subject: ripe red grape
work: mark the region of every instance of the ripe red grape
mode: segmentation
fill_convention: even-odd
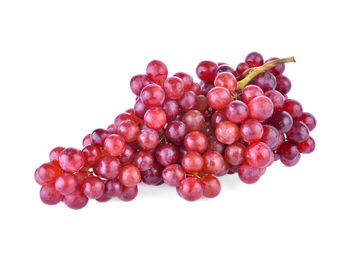
[[[302,116],[303,110],[302,106],[298,101],[291,99],[287,99],[284,104],[283,109],[285,111],[289,113],[292,117],[294,119],[300,118]]]
[[[262,124],[258,121],[253,119],[248,119],[241,124],[240,129],[240,135],[243,140],[249,143],[255,142],[259,140],[263,135],[263,128]]]
[[[226,144],[231,144],[238,140],[239,136],[239,127],[234,123],[230,121],[223,121],[218,124],[215,131],[215,135],[216,137],[221,143]]]
[[[204,153],[202,157],[204,162],[203,171],[209,174],[215,174],[221,171],[221,170],[224,165],[224,159],[220,153],[213,151],[208,151]]]
[[[155,152],[155,156],[157,160],[161,165],[166,166],[173,164],[177,161],[178,157],[178,152],[176,147],[172,144],[168,143],[169,144],[160,144],[157,148]]]
[[[165,111],[162,108],[158,107],[154,107],[147,110],[144,116],[144,121],[147,127],[152,128],[150,129],[158,130],[163,128],[167,120]]]
[[[52,149],[49,155],[50,162],[54,162],[58,164],[59,163],[59,159],[60,153],[66,148],[62,147],[57,147],[53,149]]]
[[[100,198],[104,194],[105,186],[104,182],[99,178],[94,176],[93,177],[89,177],[85,179],[81,187],[82,190],[85,196],[90,199],[96,199]]]
[[[178,104],[183,111],[188,111],[195,108],[198,102],[198,98],[196,94],[192,91],[185,91],[183,97],[178,100]]]
[[[181,121],[176,120],[169,122],[167,126],[166,125],[165,134],[166,136],[169,141],[177,143],[181,143],[184,139],[186,134],[187,134],[186,125]]]
[[[37,170],[37,176],[40,181],[47,184],[52,183],[61,175],[62,171],[62,169],[55,164],[51,163],[43,163]]]
[[[251,166],[246,162],[239,167],[238,172],[239,177],[241,181],[247,184],[252,184],[256,182],[260,179],[261,175],[260,169]]]
[[[263,65],[264,62],[263,57],[260,53],[256,52],[251,52],[253,53],[250,53],[246,56],[245,61],[250,67],[257,67]]]
[[[284,111],[277,111],[272,115],[270,119],[268,119],[267,124],[274,126],[280,133],[284,133],[288,132],[291,128],[293,124],[293,120],[289,113],[288,113]]]
[[[179,195],[184,198],[184,199],[189,201],[193,201],[197,200],[203,196],[203,184],[198,178],[194,177],[188,177],[181,181],[180,185],[178,187]]]
[[[78,186],[78,182],[77,178],[73,174],[65,172],[58,177],[55,182],[55,189],[63,195],[67,195],[74,192],[77,188]]]
[[[249,69],[249,65],[247,63],[243,62],[241,64],[240,62],[237,66],[236,71],[238,75],[241,75],[245,70]]]
[[[222,72],[217,75],[214,81],[214,86],[217,87],[221,87],[226,88],[229,92],[233,92],[236,90],[237,86],[237,81],[235,77],[232,73],[228,72]]]
[[[166,79],[163,86],[165,94],[165,96],[169,99],[176,99],[174,100],[181,98],[183,95],[185,90],[184,87],[183,81],[178,77],[174,76],[175,77],[170,77]]]
[[[198,131],[194,131],[187,134],[184,139],[184,145],[188,151],[195,151],[201,153],[203,153],[207,148],[208,144],[208,140],[206,136],[200,132]]]
[[[175,186],[175,187],[179,186],[181,181],[185,178],[186,174],[181,165],[177,164],[171,164],[164,168],[163,172],[162,170],[162,175],[163,181],[167,184],[171,186]]]
[[[140,170],[136,167],[132,165],[127,165],[123,167],[122,167],[119,174],[119,180],[124,186],[131,187],[136,185],[141,181],[141,177]]]
[[[268,166],[268,165],[270,161],[272,157],[273,159],[273,154],[271,150],[265,143],[261,142],[256,142],[254,143],[249,145],[246,149],[245,156],[247,161],[249,165],[255,168],[262,168]]]
[[[298,143],[305,141],[309,136],[309,130],[305,124],[303,122],[295,120],[293,123],[292,128],[286,134],[288,140]]]
[[[137,138],[137,142],[140,147],[144,150],[150,150],[155,149],[159,142],[159,136],[157,131],[150,129],[144,129],[140,131],[140,133]]]
[[[94,169],[95,174],[103,178],[110,179],[112,179],[118,176],[119,172],[120,172],[121,166],[120,160],[116,157],[109,155],[104,155],[99,161],[97,165]]]
[[[254,85],[249,85],[245,87],[242,92],[242,98],[243,102],[247,104],[254,98],[258,96],[264,95],[264,93],[262,89],[258,86]]]
[[[225,112],[227,119],[234,123],[240,123],[247,119],[248,117],[248,108],[246,104],[239,100],[235,100],[235,101],[230,102],[225,111]]]
[[[187,131],[189,132],[194,131],[198,131],[202,129],[204,125],[205,121],[203,114],[199,111],[195,110],[190,110],[183,115],[182,120],[185,123]]]
[[[174,100],[167,100],[163,105],[163,107],[162,107],[166,114],[166,118],[168,122],[169,121],[175,120],[179,113],[179,104]]]
[[[193,79],[189,74],[182,72],[177,72],[177,73],[173,75],[177,77],[178,77],[183,81],[184,89],[185,91],[189,91],[191,88],[193,83]]]
[[[265,96],[269,98],[272,102],[274,107],[274,111],[277,111],[282,110],[283,106],[284,106],[285,98],[279,91],[275,90],[270,90],[266,92],[265,91]]]
[[[262,121],[268,119],[273,113],[273,104],[271,100],[268,97],[264,96],[259,96],[254,98],[249,102],[248,107],[248,113],[250,117],[259,121]]]
[[[54,205],[58,203],[62,200],[63,196],[55,189],[54,185],[48,184],[42,186],[40,192],[40,197],[42,202],[48,205]]]
[[[123,137],[117,134],[110,134],[105,140],[104,146],[104,150],[113,156],[118,156],[122,154],[124,152],[125,148],[125,141]]]
[[[162,105],[165,99],[165,93],[163,89],[163,88],[158,85],[154,84],[148,84],[141,92],[140,97],[143,104],[147,107],[157,107]]]
[[[204,161],[201,155],[197,152],[189,151],[191,152],[189,152],[183,156],[182,161],[182,166],[185,171],[189,173],[194,174],[201,171],[204,165]]]
[[[148,152],[150,151],[145,151],[141,150],[136,152],[134,159],[134,163],[136,166],[140,171],[144,171],[152,168],[152,167],[154,163],[154,159],[152,153]]]
[[[136,140],[140,130],[136,122],[132,120],[125,120],[127,121],[123,121],[119,126],[117,130],[118,130],[118,134],[123,137],[126,142],[132,142]]]
[[[220,193],[221,189],[221,185],[219,180],[215,177],[211,175],[207,175],[202,178],[203,188],[203,195],[208,198],[212,198],[217,196]]]
[[[82,150],[83,153],[85,158],[85,166],[91,167],[96,165],[97,163],[100,159],[102,155],[100,148],[96,145],[92,144],[88,145],[86,145]]]
[[[270,90],[274,90],[276,87],[277,83],[276,79],[274,75],[268,72],[264,72],[259,74],[249,83],[259,87],[265,92]]]
[[[196,73],[199,79],[203,81],[204,82],[214,82],[215,76],[216,71],[218,67],[217,64],[211,61],[203,61],[199,63],[196,69]]]
[[[162,62],[158,60],[153,60],[147,65],[146,72],[147,76],[154,82],[160,84],[167,78],[168,72],[167,66]]]
[[[226,146],[225,153],[225,159],[230,165],[237,166],[242,164],[245,160],[245,152],[246,148],[243,144],[236,142],[238,143],[231,144]]]
[[[315,143],[314,139],[310,136],[309,135],[308,139],[303,142],[298,143],[297,145],[300,152],[300,153],[307,154],[312,153],[314,151],[315,147]]]
[[[146,75],[136,75],[132,77],[130,81],[130,86],[131,90],[134,94],[138,96],[141,92],[144,87],[152,83],[151,79]]]
[[[67,206],[73,209],[80,209],[84,207],[88,203],[88,199],[81,190],[78,190],[68,195],[64,196],[63,201]]]
[[[276,90],[283,94],[284,95],[288,93],[290,91],[291,87],[291,81],[285,76],[281,75],[276,77]]]

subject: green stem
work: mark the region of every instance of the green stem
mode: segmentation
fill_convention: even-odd
[[[295,62],[295,61],[294,57],[290,57],[286,58],[283,58],[274,60],[267,62],[263,65],[258,67],[248,69],[240,76],[245,76],[245,78],[239,81],[238,80],[237,87],[238,89],[242,90],[253,78],[259,74],[268,70],[280,64],[285,63],[291,62]]]

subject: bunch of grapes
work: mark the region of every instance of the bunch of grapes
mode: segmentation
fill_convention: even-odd
[[[303,111],[302,105],[298,101],[289,99],[286,94],[291,90],[291,81],[283,75],[285,63],[294,61],[294,57],[281,59],[273,58],[264,61],[261,54],[252,52],[234,69],[227,64],[208,61],[201,61],[195,71],[201,83],[194,82],[189,74],[180,72],[168,77],[168,70],[165,64],[158,60],[151,61],[146,68],[146,74],[135,75],[130,82],[130,88],[137,97],[134,107],[116,117],[113,124],[106,129],[100,128],[85,136],[82,149],[57,147],[50,152],[50,162],[42,164],[35,172],[35,180],[41,186],[40,195],[42,202],[52,205],[62,201],[70,208],[79,209],[85,206],[90,198],[103,202],[115,197],[125,201],[131,201],[137,196],[139,183],[154,185],[166,184],[175,188],[182,198],[189,201],[197,200],[203,197],[212,198],[220,194],[221,186],[218,177],[236,173],[243,182],[249,184],[256,183],[273,162],[279,160],[286,166],[292,166],[298,163],[301,154],[310,154],[315,148],[315,140],[308,134],[316,127],[316,121],[312,114]]]

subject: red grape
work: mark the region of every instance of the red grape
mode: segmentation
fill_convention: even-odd
[[[123,167],[122,167],[119,174],[119,180],[124,186],[131,187],[137,185],[141,180],[141,176],[140,172],[138,168],[132,165],[127,165]]]
[[[50,185],[43,185],[41,188],[40,193],[40,197],[42,202],[48,205],[54,205],[58,203],[62,200],[63,196],[55,189],[54,185]]]
[[[231,144],[238,140],[239,136],[239,127],[234,123],[230,121],[223,121],[218,124],[215,131],[215,135],[216,137],[221,143],[226,144]]]
[[[180,196],[189,201],[193,201],[197,200],[203,196],[203,184],[198,178],[194,177],[188,177],[181,181],[180,186],[179,184],[178,189]]]
[[[219,180],[215,177],[211,175],[207,175],[202,178],[203,188],[203,195],[208,198],[212,198],[217,196],[220,193],[221,189],[221,185]]]
[[[175,187],[179,186],[181,181],[185,178],[186,174],[181,165],[177,164],[171,164],[164,168],[163,172],[162,170],[162,175],[163,181],[167,184],[171,186],[175,186]]]
[[[162,62],[158,60],[153,60],[147,65],[146,72],[147,76],[154,82],[160,84],[167,78],[168,72],[167,66]]]
[[[199,63],[196,69],[196,73],[199,79],[203,81],[204,82],[214,82],[216,70],[217,70],[217,64],[211,61],[203,61]]]

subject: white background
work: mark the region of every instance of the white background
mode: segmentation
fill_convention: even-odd
[[[349,25],[350,21],[348,1],[259,1],[255,0],[245,1],[72,1],[23,1],[0,1],[0,84],[1,140],[0,145],[1,165],[0,252],[263,252],[349,252],[350,222],[349,194],[350,190],[349,141]],[[305,111],[313,112],[319,122],[312,134],[318,144],[314,154],[303,156],[298,166],[288,168],[279,163],[274,164],[255,186],[239,182],[237,175],[222,178],[222,191],[218,198],[190,203],[180,199],[174,189],[164,185],[160,187],[142,186],[137,198],[128,204],[115,200],[106,203],[91,202],[83,209],[77,212],[62,205],[48,206],[40,203],[39,188],[33,177],[34,170],[42,163],[47,161],[49,150],[58,145],[80,147],[82,138],[96,128],[108,126],[117,114],[133,106],[134,97],[129,89],[129,80],[134,74],[143,73],[148,62],[156,57],[168,65],[170,75],[181,70],[193,75],[198,62],[206,59],[226,62],[235,66],[251,51],[260,51],[266,58],[296,56],[297,63],[288,65],[285,73],[291,79],[293,86],[289,96],[302,102]]]

